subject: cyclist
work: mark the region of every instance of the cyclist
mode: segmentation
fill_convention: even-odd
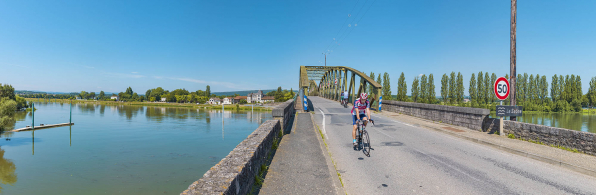
[[[344,103],[346,106],[347,108],[348,95],[349,95],[347,91],[344,91],[343,96]]]
[[[341,92],[341,96],[340,94],[341,102],[340,102],[343,106],[344,97],[344,93],[346,92],[342,91]]]
[[[357,147],[357,141],[356,137],[357,127],[357,123],[361,120],[365,121],[364,122],[363,126],[366,126],[368,121],[367,119],[370,119],[370,102],[367,100],[368,96],[366,93],[361,93],[359,98],[353,103],[353,108],[351,112],[352,113],[353,123],[353,130],[352,134],[353,138],[353,143],[354,147]]]

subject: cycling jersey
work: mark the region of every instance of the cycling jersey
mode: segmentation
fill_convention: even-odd
[[[342,98],[344,98],[344,92],[342,92],[340,96]]]
[[[348,99],[348,95],[349,95],[347,92],[343,94],[343,98],[346,99]]]
[[[355,110],[357,107],[360,115],[365,114],[366,114],[366,109],[369,108],[370,108],[370,104],[368,100],[365,101],[367,102],[361,102],[360,98],[359,98],[352,104],[354,105],[352,111],[351,110],[352,115],[356,115]]]

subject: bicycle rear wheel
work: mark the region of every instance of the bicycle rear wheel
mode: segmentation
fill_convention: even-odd
[[[363,130],[362,133],[361,137],[362,141],[362,149],[364,154],[368,157],[370,157],[370,150],[371,148],[370,143],[369,136],[366,130]]]

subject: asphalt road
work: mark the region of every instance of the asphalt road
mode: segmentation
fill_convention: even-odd
[[[339,103],[318,97],[309,97],[313,104],[315,112],[315,122],[321,129],[325,135],[329,149],[340,173],[347,194],[596,194],[596,178],[528,158],[512,154],[435,131],[426,129],[377,115],[373,115],[376,125],[367,127],[373,148],[370,157],[366,157],[361,151],[355,151],[352,147],[351,128],[352,122],[350,112],[351,108],[342,108]]]

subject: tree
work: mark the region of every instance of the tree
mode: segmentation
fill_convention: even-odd
[[[548,85],[545,74],[543,75],[540,80],[540,95],[541,103],[544,104],[546,99],[548,95]]]
[[[419,81],[418,77],[415,77],[413,83],[412,82],[411,95],[412,99],[414,102],[418,102],[419,94],[420,93],[419,88]]]
[[[6,84],[5,83],[3,87],[0,82],[0,98],[6,97],[7,98],[11,100],[15,100],[16,98],[14,91],[15,91],[13,87],[10,85]]]
[[[491,103],[491,95],[493,95],[492,90],[493,92],[493,87],[490,80],[489,73],[487,72],[485,72],[484,83],[484,99],[487,104]]]
[[[105,92],[104,91],[100,91],[98,98],[100,100],[104,99],[105,97],[106,99]]]
[[[485,95],[483,74],[482,71],[478,73],[477,78],[478,76],[477,83],[477,92],[478,90],[477,96],[478,104],[480,105],[484,104],[485,101],[484,100]]]
[[[430,103],[426,101],[429,99],[428,98],[428,91],[427,76],[423,74],[421,77],[420,82],[420,98],[419,102],[424,103]]]
[[[388,73],[386,71],[383,75],[383,81],[382,92],[382,96],[384,100],[390,100],[392,99],[391,95],[390,82],[390,78]]]
[[[491,94],[493,94],[494,83],[495,83],[497,78],[495,73],[492,73],[491,77],[490,88],[489,92],[491,95],[490,95],[491,99],[490,97],[492,103],[496,102],[497,101],[497,97],[494,95]]]
[[[448,99],[447,99],[449,95],[449,79],[446,73],[442,76],[441,83],[441,96],[444,103],[446,104],[448,103]]]
[[[15,121],[14,115],[17,109],[17,104],[14,100],[10,99],[11,95],[7,94],[11,92],[8,92],[4,91],[1,95],[5,97],[0,97],[0,131],[3,131],[4,129],[14,125]]]
[[[558,77],[556,73],[552,78],[551,83],[551,98],[553,102],[556,102],[556,99],[557,101],[560,94],[560,92],[558,90]]]
[[[93,99],[94,99],[96,95],[95,92],[91,92],[90,94],[89,92],[88,98]]]
[[[588,97],[589,103],[593,108],[596,104],[596,77],[593,77],[590,82],[590,86],[588,92]]]
[[[457,103],[463,103],[464,95],[463,77],[461,73],[459,72],[458,71],[457,78],[456,91],[456,95]]]
[[[476,97],[477,92],[476,85],[476,80],[475,75],[473,72],[470,80],[469,89],[468,93],[469,92],[470,99],[473,106],[476,102],[477,104],[477,95]]]
[[[134,92],[133,91],[131,87],[130,86],[126,89],[125,93],[131,96],[132,96]]]
[[[457,100],[457,91],[456,93],[457,87],[455,71],[450,74],[449,83],[448,91],[449,97],[449,101],[451,104],[455,104]]]
[[[407,99],[407,85],[405,79],[404,73],[402,72],[398,80],[398,84],[397,101],[406,101]]]
[[[435,89],[434,80],[433,74],[430,74],[428,78],[428,90],[427,103],[434,104],[436,101]]]
[[[575,86],[574,88],[576,89],[576,93],[575,95],[576,99],[577,99],[581,100],[583,96],[581,81],[581,77],[578,75],[577,74],[575,81]]]
[[[520,105],[523,103],[524,95],[523,82],[523,76],[520,74],[517,75],[516,86],[516,102],[519,106]]]
[[[211,95],[210,87],[208,84],[206,87],[205,96],[210,97]]]
[[[88,94],[86,91],[81,91],[79,95],[80,98],[82,99],[86,99]]]

